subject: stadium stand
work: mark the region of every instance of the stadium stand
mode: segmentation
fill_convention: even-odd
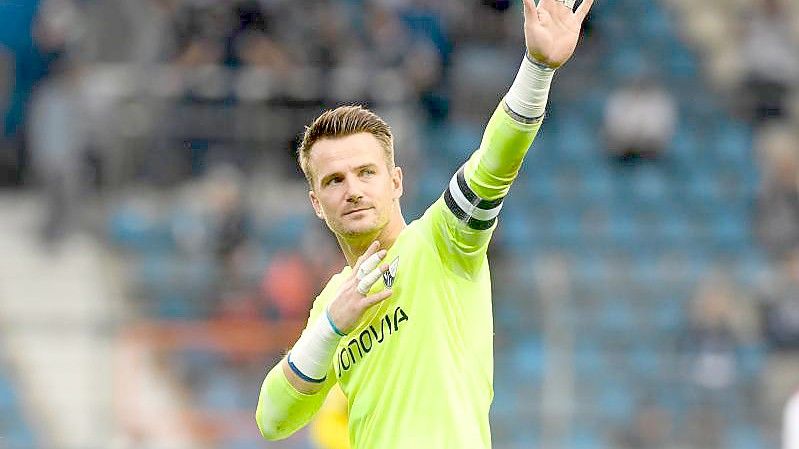
[[[689,373],[695,349],[684,349],[692,324],[690,301],[705,274],[721,269],[749,289],[763,267],[763,256],[752,240],[751,217],[758,174],[752,163],[752,130],[728,114],[711,96],[704,96],[698,60],[675,33],[675,17],[654,2],[608,1],[598,4],[591,21],[591,58],[581,55],[560,75],[553,93],[551,112],[507,204],[497,240],[503,255],[514,261],[500,265],[514,268],[515,287],[496,296],[498,338],[505,342],[498,356],[495,442],[501,447],[537,447],[545,437],[573,447],[596,448],[614,443],[646,404],[654,404],[675,420],[672,438],[693,425],[686,417],[703,413],[720,390],[696,384]],[[677,134],[660,159],[627,166],[613,163],[604,152],[601,128],[602,106],[612,90],[643,71],[655,72],[680,106]],[[116,240],[130,245],[139,256],[137,282],[159,318],[206,319],[214,312],[207,296],[213,271],[206,259],[188,260],[176,257],[168,220],[180,220],[174,213],[126,236],[121,214],[116,216]],[[572,346],[560,355],[570,358],[575,382],[572,411],[561,417],[571,423],[560,435],[525,424],[530,419],[560,412],[546,409],[540,392],[553,348],[544,346],[542,317],[533,317],[545,308],[529,273],[554,253],[567,260],[571,292],[560,326],[574,332]],[[420,154],[434,154],[445,163],[426,164],[412,209],[419,211],[439,194],[449,173],[478,143],[480,127],[473,116],[484,117],[490,110],[494,97],[485,100],[481,111],[454,111],[452,119],[441,124]],[[722,386],[728,406],[719,431],[739,448],[761,447],[760,423],[747,421],[755,406],[746,399],[762,368],[763,345],[755,339],[734,343],[734,381]],[[452,56],[452,72],[457,73],[454,98],[462,92],[486,91],[486,80],[507,80],[514,67],[512,56],[466,44]],[[214,388],[197,399],[203,408],[217,409],[242,395],[221,364],[204,370]],[[283,242],[294,240],[301,232],[304,220],[289,218],[298,224],[255,228],[268,259]]]
[[[772,262],[755,236],[757,194],[763,178],[756,149],[757,128],[728,101],[740,78],[729,74],[734,45],[726,41],[736,14],[717,11],[728,2],[605,0],[594,5],[584,44],[555,80],[547,118],[503,211],[491,253],[495,283],[496,369],[492,426],[495,448],[569,447],[573,449],[675,447],[755,449],[775,446],[778,422],[766,411],[774,406],[761,394],[773,352],[758,327],[757,291]],[[372,6],[344,0],[319,3],[320,9],[305,18],[278,0],[262,10],[263,16],[220,38],[197,32],[205,12],[198,6],[171,25],[183,42],[159,52],[150,48],[150,60],[93,66],[86,79],[97,125],[93,135],[109,148],[99,156],[104,172],[104,236],[129,274],[128,295],[135,314],[121,333],[144,334],[178,384],[186,386],[192,430],[212,447],[248,448],[261,446],[251,415],[266,362],[275,361],[305,316],[313,290],[343,263],[331,239],[310,212],[303,182],[290,155],[299,131],[322,107],[350,101],[367,101],[396,128],[400,164],[406,166],[405,217],[416,218],[443,190],[451,174],[477,145],[485,121],[512,79],[520,58],[519,16],[496,2],[441,2],[441,8]],[[673,137],[656,158],[621,162],[609,156],[603,128],[606,104],[617,88],[652,74],[679,109]],[[251,350],[222,330],[246,329],[270,341]],[[304,434],[269,447],[306,448]],[[380,61],[380,70],[367,66],[364,61]]]

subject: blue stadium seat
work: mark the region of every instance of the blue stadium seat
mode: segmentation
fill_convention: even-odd
[[[683,307],[681,300],[670,294],[667,289],[666,294],[654,300],[654,307],[652,321],[655,325],[657,330],[664,334],[666,334],[677,331],[686,320]]]
[[[169,224],[160,218],[135,207],[127,207],[123,206],[112,214],[108,224],[108,233],[112,242],[127,249],[135,251],[159,251],[166,252],[174,249],[175,244]]]
[[[511,350],[514,355],[513,360],[515,360],[514,372],[518,375],[530,380],[542,378],[542,373],[544,358],[544,347],[539,339],[527,337]]]
[[[625,385],[620,382],[608,382],[603,385],[600,391],[596,405],[598,408],[598,412],[618,422],[623,422],[629,420],[633,410],[634,399],[629,385]]]
[[[568,442],[568,447],[576,449],[599,449],[605,446],[597,435],[589,429],[580,427],[578,423],[578,427],[571,435]]]
[[[741,423],[741,426],[728,426],[726,434],[726,447],[733,449],[759,449],[767,446],[758,429],[753,425],[749,423]]]

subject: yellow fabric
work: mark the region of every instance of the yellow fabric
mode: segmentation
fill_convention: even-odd
[[[506,196],[513,181],[517,176],[525,156],[541,126],[541,122],[533,124],[526,124],[518,122],[505,112],[504,105],[500,104],[495,111],[486,128],[480,147],[470,158],[466,165],[466,177],[470,186],[481,198],[491,200]]]
[[[263,437],[272,440],[286,438],[308,423],[321,406],[328,392],[334,381],[326,382],[323,390],[314,395],[308,395],[297,391],[289,382],[279,363],[267,375],[262,385],[256,412],[256,423]]]
[[[487,449],[491,447],[488,414],[493,395],[493,330],[490,276],[486,253],[495,225],[486,230],[474,230],[453,215],[442,196],[422,216],[405,227],[386,255],[386,263],[395,263],[392,297],[368,310],[356,328],[340,342],[325,389],[316,396],[326,396],[329,382],[337,380],[348,400],[350,441],[354,449],[403,449],[414,448],[437,449]],[[517,123],[500,106],[491,118],[480,148],[470,159],[465,170],[469,186],[484,199],[500,198],[506,194],[539,127]],[[352,269],[346,267],[332,278],[314,303],[309,322],[318,319]],[[292,426],[295,430],[305,424],[304,414],[300,414]],[[386,288],[385,279],[373,286],[371,294]],[[295,399],[287,395],[278,401],[284,408]],[[313,409],[310,405],[301,409],[303,413]]]
[[[347,399],[337,384],[331,389],[325,402],[315,418],[311,423],[310,431],[312,440],[318,449],[350,449],[348,432]]]

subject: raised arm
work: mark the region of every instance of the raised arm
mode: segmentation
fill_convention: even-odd
[[[436,243],[443,254],[469,274],[481,265],[494,224],[511,185],[517,176],[525,156],[534,139],[543,119],[551,81],[556,70],[572,56],[578,41],[581,25],[592,5],[593,0],[585,0],[573,11],[574,0],[541,0],[537,6],[533,0],[524,0],[524,28],[526,51],[516,79],[488,123],[479,148],[453,177],[442,199],[432,207],[444,216],[443,224],[437,226],[436,235],[443,235]]]
[[[494,200],[504,197],[516,176],[543,118],[551,81],[555,70],[566,62],[572,55],[577,45],[581,25],[591,7],[593,0],[584,0],[575,13],[571,11],[574,0],[557,1],[553,0],[541,0],[537,6],[533,0],[524,0],[524,32],[527,51],[515,81],[486,128],[480,148],[465,166],[465,176],[471,189],[483,199]]]

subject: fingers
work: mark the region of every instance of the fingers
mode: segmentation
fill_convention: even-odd
[[[383,273],[389,269],[389,265],[385,264],[383,266],[374,269],[361,279],[360,280],[357,287],[358,292],[364,295],[368,293],[374,283],[375,283],[379,280]]]
[[[358,271],[363,262],[367,259],[378,250],[380,243],[379,241],[373,241],[367,248],[361,256],[356,260],[356,264],[353,268],[355,273],[358,273]]]
[[[562,6],[557,4],[561,2],[559,2],[555,0],[539,0],[539,7],[543,7],[545,9],[549,11],[554,11],[555,6],[556,7],[560,7]]]
[[[536,5],[535,0],[523,0],[523,5],[526,11],[528,12],[532,12],[536,11]]]
[[[524,14],[526,18],[530,20],[534,23],[538,23],[539,21],[537,10],[535,3],[535,0],[523,0],[524,8]]]
[[[387,289],[379,292],[364,299],[364,303],[369,307],[378,303],[390,297],[393,293],[391,289]]]
[[[583,1],[578,8],[575,14],[580,21],[584,21],[588,14],[595,0],[583,0]]]
[[[361,263],[356,273],[356,278],[359,280],[364,279],[363,278],[377,267],[386,254],[386,250],[381,250],[376,253],[370,256],[365,260]]]

